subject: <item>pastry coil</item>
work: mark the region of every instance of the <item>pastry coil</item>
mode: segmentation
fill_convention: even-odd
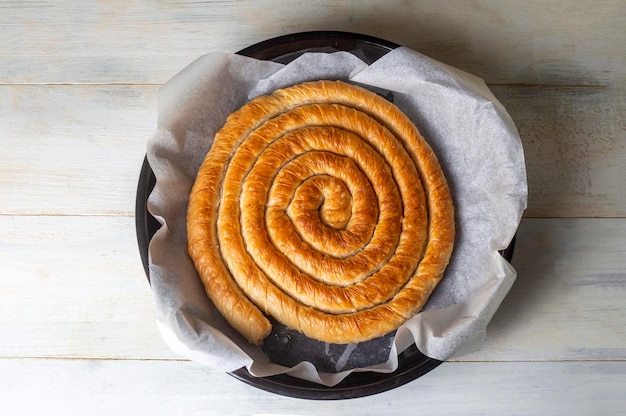
[[[266,314],[311,338],[330,343],[348,343],[365,341],[391,332],[420,310],[441,278],[451,255],[454,239],[454,210],[447,182],[435,155],[415,126],[396,106],[371,91],[339,81],[314,81],[279,90],[270,95],[254,99],[229,116],[201,166],[190,195],[187,221],[189,253],[210,298],[231,325],[252,343],[259,345],[272,329]]]

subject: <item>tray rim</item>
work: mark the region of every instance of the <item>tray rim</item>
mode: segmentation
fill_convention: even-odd
[[[428,373],[444,362],[424,356],[414,344],[398,355],[398,368],[392,373],[355,372],[346,377],[343,381],[334,386],[326,386],[296,378],[285,374],[260,378],[254,376],[244,367],[227,374],[251,386],[273,393],[289,397],[316,400],[333,400],[357,398],[381,393],[406,384]],[[272,60],[279,62],[283,59],[287,62],[298,55],[317,48],[331,48],[341,51],[351,51],[358,49],[368,54],[366,63],[370,64],[390,51],[401,46],[393,42],[367,35],[349,32],[335,31],[311,31],[288,34],[268,39],[249,46],[235,53],[257,59]],[[146,156],[142,165],[137,188],[135,213],[136,231],[140,255],[146,276],[150,283],[148,249],[151,238],[161,225],[147,210],[147,199],[154,186],[156,181]],[[515,243],[515,236],[508,247],[501,252],[504,258],[511,262]]]

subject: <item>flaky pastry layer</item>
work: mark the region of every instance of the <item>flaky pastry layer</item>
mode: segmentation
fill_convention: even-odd
[[[311,338],[331,343],[349,343],[365,341],[392,332],[420,310],[441,278],[450,258],[455,236],[453,203],[446,180],[435,155],[415,126],[396,106],[368,90],[339,81],[316,81],[296,85],[253,100],[231,115],[218,133],[199,171],[190,196],[187,221],[189,253],[210,298],[229,323],[252,343],[259,344],[272,331],[267,315]]]

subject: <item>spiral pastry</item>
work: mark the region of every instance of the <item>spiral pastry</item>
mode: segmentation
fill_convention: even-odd
[[[189,252],[209,297],[232,326],[254,344],[260,344],[272,329],[266,314],[311,338],[330,343],[349,343],[365,341],[391,332],[420,310],[441,278],[450,258],[454,240],[454,217],[452,201],[446,181],[435,155],[411,121],[394,105],[368,90],[338,81],[317,81],[296,85],[253,100],[231,115],[218,133],[200,169],[190,195],[187,221]]]

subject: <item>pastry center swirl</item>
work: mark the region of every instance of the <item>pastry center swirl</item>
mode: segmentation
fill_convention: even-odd
[[[371,93],[363,92],[367,102],[350,102],[349,98],[327,92],[335,83],[317,83],[317,94],[307,95],[296,85],[294,94],[286,98],[280,92],[254,100],[230,117],[225,126],[216,136],[211,150],[202,166],[190,199],[188,226],[190,252],[211,299],[236,329],[249,332],[233,313],[252,315],[256,308],[311,337],[330,342],[353,342],[382,335],[394,329],[421,307],[433,287],[433,279],[418,279],[425,270],[419,270],[430,245],[441,214],[432,213],[432,193],[442,192],[440,178],[432,190],[432,173],[424,170],[415,154],[415,145],[428,147],[386,120],[391,104]],[[247,336],[254,343],[263,335]],[[368,320],[376,321],[372,329],[367,329]],[[435,271],[435,285],[442,273]],[[201,254],[196,244],[206,248]],[[408,132],[417,131],[411,124]],[[347,330],[346,322],[355,327]]]

